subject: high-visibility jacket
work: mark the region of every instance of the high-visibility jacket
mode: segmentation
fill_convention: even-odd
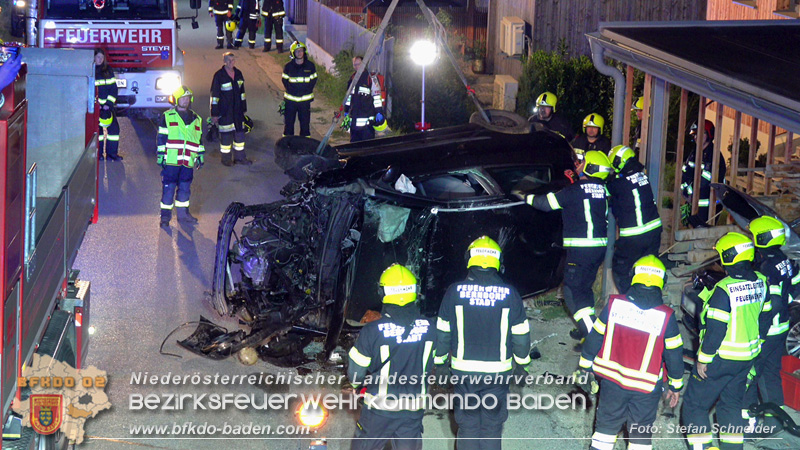
[[[349,352],[348,375],[353,386],[366,386],[365,403],[368,408],[394,412],[407,411],[417,412],[421,416],[424,405],[423,398],[427,391],[427,380],[425,376],[431,373],[436,342],[436,334],[432,321],[421,316],[415,305],[400,306],[392,305],[384,305],[382,318],[367,324],[363,327],[355,344]],[[410,319],[403,319],[412,307],[416,313],[410,315]]]
[[[729,276],[718,282],[712,290],[706,289],[700,293],[700,298],[705,301],[700,321],[704,326],[700,334],[701,345],[697,357],[698,362],[708,364],[718,355],[721,359],[737,361],[751,361],[761,352],[760,336],[765,336],[772,318],[772,305],[768,298],[768,285],[765,275],[746,268],[746,274],[738,277]]]
[[[792,278],[795,276],[793,262],[776,246],[768,248],[756,248],[756,256],[755,267],[766,277],[769,285],[769,298],[774,315],[772,323],[767,335],[772,336],[783,334],[788,331],[790,324],[788,309]]]
[[[231,0],[209,0],[209,12],[218,15],[227,15],[228,13],[233,11],[233,4]]]
[[[522,366],[530,363],[530,328],[521,298],[516,289],[503,281],[495,269],[483,269],[474,267],[469,269],[467,279],[450,286],[444,296],[437,321],[437,339],[436,364],[444,364],[450,354],[452,372],[460,374],[505,374],[513,369],[512,359]]]
[[[617,220],[620,237],[637,236],[660,228],[662,224],[647,175],[644,172],[644,167],[637,161],[629,161],[616,177],[607,184],[611,200],[611,209]]]
[[[162,114],[159,124],[157,140],[157,161],[159,165],[163,163],[172,166],[183,166],[193,168],[197,160],[203,162],[205,149],[202,143],[202,122],[200,116],[190,110],[182,114],[173,108]],[[187,124],[184,118],[189,119]]]
[[[261,10],[261,15],[266,17],[281,18],[285,16],[285,11],[284,7],[283,0],[263,0]]]
[[[376,115],[379,113],[383,114],[382,106],[383,102],[379,90],[376,94],[372,88],[372,82],[367,72],[365,70],[353,90],[347,97],[344,107],[345,112],[350,114],[352,121],[351,128],[365,128],[376,124]],[[355,74],[349,79],[351,83]]]
[[[595,320],[593,329],[584,345],[579,365],[586,369],[593,369],[594,373],[628,390],[646,393],[652,392],[663,377],[662,363],[666,362],[670,389],[677,391],[683,387],[682,338],[672,309],[661,302],[661,290],[650,288],[658,296],[656,304],[649,308],[634,302],[636,289],[632,298],[622,295],[613,295],[599,317]],[[639,291],[646,287],[639,285]]]
[[[115,75],[111,69],[107,67],[104,71],[100,66],[95,66],[95,85],[97,88],[97,93],[98,103],[102,106],[107,105],[113,108],[116,104],[118,92]]]
[[[608,208],[606,187],[595,178],[587,178],[570,185],[558,192],[541,195],[528,195],[527,200],[534,208],[544,211],[550,211],[563,209],[563,247],[605,247],[607,243],[607,216]]]
[[[713,143],[709,142],[703,149],[701,168],[700,191],[699,207],[709,207],[710,186],[712,179]],[[688,155],[682,167],[681,189],[684,196],[690,198],[698,187],[694,186],[694,177],[696,161],[696,149]],[[719,184],[725,181],[726,167],[723,157],[719,159],[718,179]]]
[[[235,15],[241,19],[258,20],[260,7],[259,6],[259,0],[240,0],[237,5]]]
[[[247,105],[243,74],[239,69],[234,67],[234,76],[232,79],[228,74],[224,66],[215,73],[212,81],[210,102],[211,104],[211,117],[219,117],[218,125],[221,133],[237,131],[244,131],[244,117],[247,110]]]
[[[317,80],[317,74],[315,65],[306,58],[302,64],[298,64],[294,59],[288,62],[285,66],[282,75],[282,81],[285,88],[284,98],[289,101],[300,102],[308,102],[313,101],[314,97],[313,90]]]

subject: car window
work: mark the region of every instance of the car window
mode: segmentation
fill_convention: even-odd
[[[417,190],[416,195],[437,200],[454,200],[489,195],[473,174],[467,173],[449,173],[437,175],[416,178],[412,180]]]
[[[524,166],[522,167],[512,167],[485,169],[495,180],[506,194],[515,191],[531,192],[538,188],[551,182],[551,171],[549,166]]]

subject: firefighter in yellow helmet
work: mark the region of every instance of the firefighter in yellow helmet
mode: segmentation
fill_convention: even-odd
[[[557,96],[551,92],[543,92],[537,99],[535,103],[535,111],[534,115],[530,116],[528,120],[531,123],[538,123],[542,125],[546,128],[560,135],[569,141],[573,141],[574,133],[572,129],[565,118],[564,118],[557,112],[556,108],[558,101]]]
[[[307,57],[307,48],[305,44],[299,41],[294,41],[290,48],[291,59],[284,67],[282,75],[282,81],[285,88],[284,97],[285,105],[284,122],[284,136],[295,135],[294,128],[295,120],[299,120],[300,136],[311,137],[310,129],[311,103],[314,99],[313,91],[317,81],[317,74],[316,67]]]
[[[606,155],[598,151],[590,151],[585,153],[585,164],[584,171],[579,180],[559,191],[541,195],[514,193],[536,209],[543,211],[562,210],[563,236],[563,245],[566,250],[566,266],[564,276],[564,294],[566,303],[580,331],[580,338],[585,338],[591,329],[595,316],[595,300],[592,288],[598,270],[603,261],[607,242],[607,194],[605,182],[613,173],[613,169]]]
[[[458,450],[483,449],[500,449],[503,425],[507,418],[507,396],[509,388],[505,375],[511,374],[514,362],[525,367],[530,363],[530,330],[521,297],[515,288],[503,281],[499,274],[502,251],[499,245],[489,237],[482,236],[472,242],[467,249],[467,261],[468,273],[465,279],[450,286],[447,290],[442,301],[437,322],[437,347],[435,361],[437,365],[444,365],[450,356],[450,367],[454,376],[461,377],[455,385],[455,392],[460,399],[469,394],[497,399],[493,408],[487,408],[484,404],[475,409],[468,409],[462,404],[455,404],[455,419],[458,425]],[[470,375],[480,375],[483,381],[477,382],[471,379]],[[492,382],[485,382],[484,376],[491,376]]]
[[[592,437],[592,449],[609,449],[614,447],[620,427],[627,423],[630,448],[652,449],[652,425],[656,418],[663,387],[672,408],[677,405],[683,384],[683,344],[674,311],[662,302],[662,290],[667,276],[665,266],[655,255],[647,255],[634,262],[632,269],[632,284],[624,295],[612,295],[595,322],[583,348],[579,365],[583,370],[592,371],[600,380],[601,385],[596,416],[595,432]],[[668,378],[667,387],[663,381],[662,365],[666,366]]]
[[[190,188],[193,178],[194,168],[200,169],[204,163],[204,147],[202,143],[202,120],[190,107],[193,100],[193,92],[187,86],[182,86],[171,96],[171,102],[176,106],[161,115],[159,123],[157,139],[157,162],[162,168],[162,195],[160,208],[160,227],[169,228],[173,208],[177,208],[178,221],[195,225],[198,221],[189,211]]]
[[[571,143],[576,155],[576,168],[579,173],[583,170],[585,152],[594,150],[606,153],[611,149],[611,143],[609,139],[603,135],[605,121],[603,117],[595,112],[586,116],[583,121],[583,133],[577,136]]]
[[[636,126],[633,133],[633,137],[632,141],[633,143],[632,147],[638,157],[641,141],[641,124],[643,116],[643,107],[644,101],[643,97],[637,97],[632,106],[631,111],[636,115],[637,119]]]
[[[354,389],[365,387],[365,402],[358,420],[351,448],[355,450],[382,449],[388,440],[392,441],[394,449],[420,449],[424,408],[423,400],[427,390],[427,377],[419,377],[432,373],[436,334],[431,322],[421,314],[416,302],[417,294],[417,279],[409,269],[399,264],[393,264],[382,273],[379,284],[383,301],[382,318],[364,325],[356,342],[349,352],[348,376]],[[408,380],[406,382],[392,381],[398,379]]]
[[[758,403],[758,393],[764,403],[770,402],[780,406],[784,406],[784,399],[780,372],[783,353],[790,322],[788,307],[791,297],[792,280],[798,273],[794,264],[780,248],[786,243],[786,228],[782,222],[770,216],[763,216],[752,220],[748,228],[752,235],[756,251],[754,267],[766,276],[769,287],[769,300],[772,306],[774,317],[769,330],[762,344],[761,351],[754,361],[752,377],[748,385],[744,400],[743,414],[749,415],[746,411],[750,404]]]
[[[746,424],[741,413],[748,373],[753,365],[753,360],[761,351],[760,337],[767,335],[773,316],[766,277],[752,268],[755,251],[753,242],[749,237],[739,233],[729,232],[717,240],[716,247],[727,276],[718,282],[711,290],[706,289],[699,295],[704,302],[701,320],[700,346],[697,355],[697,362],[687,385],[682,410],[682,422],[688,429],[687,439],[691,449],[704,448],[712,444],[713,432],[709,417],[709,411],[715,403],[721,449],[743,449],[743,431]]]

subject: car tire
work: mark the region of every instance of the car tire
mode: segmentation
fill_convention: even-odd
[[[229,205],[220,221],[215,252],[214,274],[212,281],[212,298],[214,307],[220,316],[226,317],[230,312],[227,294],[227,288],[229,268],[229,257],[231,237],[235,226],[240,217],[241,211],[244,207],[242,203],[234,202]]]
[[[796,323],[790,329],[787,335],[785,344],[786,348],[787,354],[796,357],[800,357],[800,323]]]
[[[531,127],[527,120],[515,113],[508,111],[492,109],[485,110],[491,121],[487,122],[479,112],[475,112],[470,116],[469,123],[479,125],[489,130],[509,134],[530,134]]]

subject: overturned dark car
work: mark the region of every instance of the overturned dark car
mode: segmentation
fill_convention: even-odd
[[[343,331],[354,331],[370,311],[381,311],[381,297],[376,286],[381,272],[395,261],[408,267],[419,277],[419,303],[424,315],[436,315],[446,287],[466,274],[465,250],[470,242],[483,234],[492,237],[502,246],[504,275],[526,297],[556,287],[562,280],[561,213],[540,213],[509,195],[514,190],[543,193],[559,189],[570,182],[564,173],[573,168],[573,150],[561,136],[537,128],[526,134],[506,134],[472,124],[421,133],[326,148],[322,156],[316,156],[317,141],[292,136],[279,141],[275,160],[294,180],[282,190],[285,200],[257,205],[230,204],[221,221],[218,235],[212,295],[215,308],[220,315],[236,315],[252,328],[249,336],[226,352],[247,345],[267,344],[260,346],[281,353],[295,352],[309,340],[297,339],[297,335],[324,336],[323,359],[329,357]],[[205,356],[227,357],[208,346]],[[279,345],[282,340],[293,343],[284,349]]]

